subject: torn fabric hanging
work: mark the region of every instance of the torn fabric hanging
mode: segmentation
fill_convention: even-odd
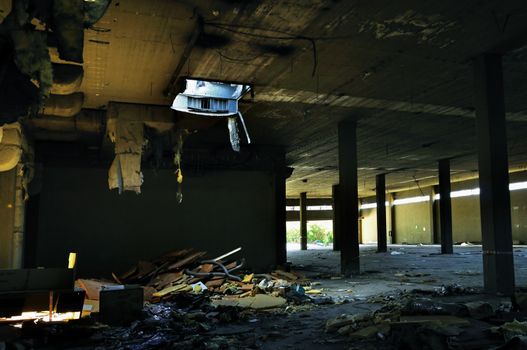
[[[109,121],[108,126],[110,139],[115,143],[115,157],[110,168],[108,180],[110,189],[118,188],[119,192],[128,191],[132,191],[138,194],[141,192],[141,186],[143,182],[143,176],[141,170],[141,164],[142,150],[144,142],[144,125],[140,122],[135,122],[117,119]]]

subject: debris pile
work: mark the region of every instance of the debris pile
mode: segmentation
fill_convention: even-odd
[[[371,299],[367,302],[383,305],[378,310],[353,314],[343,314],[327,320],[325,330],[328,335],[345,336],[354,343],[352,349],[372,349],[381,347],[387,349],[430,349],[434,350],[459,349],[527,349],[527,307],[521,306],[518,300],[523,300],[524,294],[517,291],[510,302],[503,298],[499,303],[475,299],[475,291],[470,288],[463,288],[457,284],[440,288],[435,292],[416,290],[395,294],[379,295]]]
[[[119,285],[139,285],[143,287],[145,300],[152,303],[166,302],[173,300],[182,294],[199,295],[208,300],[212,306],[233,306],[242,308],[261,309],[277,307],[284,305],[289,301],[295,304],[300,304],[317,300],[319,295],[323,294],[321,290],[311,288],[310,281],[297,273],[278,270],[265,274],[243,273],[244,258],[240,262],[228,258],[241,249],[239,248],[214,259],[204,260],[206,252],[187,249],[171,252],[150,261],[141,261],[121,275],[113,274],[114,281],[88,280],[81,279],[77,281],[77,285],[86,290],[87,299],[98,300],[99,291]]]

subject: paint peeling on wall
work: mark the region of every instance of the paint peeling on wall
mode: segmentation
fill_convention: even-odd
[[[369,20],[362,23],[359,29],[360,33],[368,32],[374,34],[376,39],[387,39],[401,37],[416,37],[417,43],[422,44],[426,43],[442,48],[446,47],[454,42],[454,40],[445,36],[444,34],[451,31],[456,27],[457,23],[452,20],[444,20],[442,16],[437,14],[426,16],[418,13],[412,10],[409,10],[404,13],[393,18],[380,21]]]

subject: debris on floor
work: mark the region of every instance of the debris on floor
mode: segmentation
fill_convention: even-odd
[[[527,293],[520,289],[510,298],[484,295],[481,289],[455,283],[440,285],[420,285],[423,276],[437,276],[421,266],[396,268],[385,271],[369,270],[351,279],[331,273],[310,275],[304,268],[301,274],[294,269],[274,270],[260,275],[243,267],[243,259],[236,260],[232,252],[207,260],[206,253],[187,249],[170,253],[148,261],[141,261],[124,273],[115,273],[112,281],[81,278],[75,284],[86,291],[84,318],[66,323],[23,323],[19,329],[0,325],[0,349],[32,349],[73,348],[77,350],[92,349],[231,349],[260,348],[264,349],[310,347],[319,349],[429,349],[433,350],[460,349],[525,349],[527,337]],[[389,279],[382,285],[393,287],[361,296],[365,289],[375,289],[379,279]],[[396,278],[409,279],[412,283],[392,283],[394,273]]]

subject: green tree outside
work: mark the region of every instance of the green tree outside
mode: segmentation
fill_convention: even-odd
[[[322,227],[316,224],[308,224],[308,228],[307,237],[308,243],[312,243],[319,242],[325,244],[325,245],[333,243],[333,232]],[[300,229],[296,228],[292,228],[287,231],[287,243],[300,243]]]

